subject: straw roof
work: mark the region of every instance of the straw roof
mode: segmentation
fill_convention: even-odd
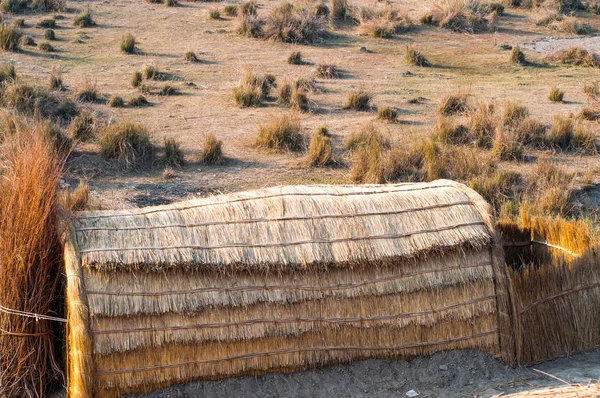
[[[490,231],[486,226],[485,217],[459,183],[442,180],[425,184],[403,184],[380,186],[308,186],[280,187],[200,199],[177,204],[137,210],[91,212],[81,213],[73,225],[82,266],[101,270],[116,268],[162,270],[175,268],[199,270],[252,270],[277,268],[281,270],[308,269],[317,265],[345,267],[390,257],[405,259],[424,257],[431,253],[482,247],[491,244]]]
[[[125,392],[136,392],[196,379],[216,378],[278,370],[290,370],[373,357],[408,357],[452,349],[483,349],[512,363],[514,356],[512,321],[502,249],[488,204],[475,192],[458,183],[442,180],[429,183],[388,185],[280,187],[206,198],[165,206],[123,211],[81,212],[73,222],[64,248],[68,283],[69,396],[115,397]]]

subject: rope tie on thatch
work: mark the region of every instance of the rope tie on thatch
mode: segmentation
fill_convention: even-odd
[[[161,365],[139,368],[98,371],[94,373],[97,375],[110,375],[128,373],[144,372],[172,368],[176,368],[200,364],[238,360],[249,359],[260,357],[308,352],[331,351],[356,350],[376,351],[391,350],[400,350],[427,346],[448,344],[487,336],[498,332],[497,328],[494,329],[470,335],[438,341],[426,342],[395,346],[335,346],[313,347],[306,347],[282,349],[270,351],[251,353],[230,357],[189,361],[181,363]]]
[[[586,290],[588,290],[600,287],[600,283],[596,283],[590,285],[582,286],[561,292],[554,295],[545,297],[535,301],[521,308],[519,312],[523,313],[542,303],[554,300],[561,297],[580,292]]]
[[[496,295],[489,295],[435,309],[389,315],[365,317],[331,318],[316,317],[308,318],[286,318],[254,319],[238,322],[207,323],[182,326],[173,326],[107,330],[96,330],[91,333],[95,335],[112,334],[165,331],[186,330],[200,328],[210,328],[235,327],[266,323],[274,323],[278,324],[283,323],[318,322],[334,324],[379,321],[408,318],[419,317],[446,311],[481,302],[495,299]]]
[[[430,206],[425,206],[406,209],[393,211],[360,213],[342,214],[330,214],[311,216],[296,216],[269,218],[249,219],[222,221],[203,222],[186,224],[179,223],[173,224],[152,225],[123,227],[89,227],[76,229],[76,233],[92,231],[124,231],[171,228],[187,228],[226,225],[245,224],[291,221],[323,220],[340,218],[344,219],[377,216],[395,215],[450,207],[462,205],[472,206],[471,201],[457,201],[457,202],[437,204]]]
[[[410,189],[396,189],[368,191],[346,192],[341,193],[329,192],[308,192],[304,193],[298,192],[293,192],[281,193],[259,196],[239,198],[225,201],[204,203],[195,205],[176,207],[169,209],[171,211],[178,211],[194,209],[211,206],[225,205],[247,201],[270,199],[281,197],[304,196],[312,197],[317,196],[326,196],[341,197],[357,195],[362,196],[367,195],[384,194],[404,192],[409,192],[433,189],[442,188],[453,188],[453,185],[440,185],[422,186]],[[158,207],[158,208],[136,212],[96,215],[82,216],[81,219],[97,219],[117,217],[135,216],[146,215],[165,211],[165,209]]]
[[[399,239],[422,234],[444,232],[464,227],[479,226],[486,226],[483,221],[457,224],[438,229],[420,230],[404,234],[389,234],[366,236],[342,238],[325,240],[323,239],[305,240],[292,242],[262,243],[251,244],[243,243],[233,243],[209,246],[193,245],[154,246],[146,246],[115,248],[96,248],[80,250],[80,253],[108,252],[151,250],[161,250],[159,251],[189,249],[198,250],[212,250],[232,248],[255,248],[278,247],[293,246],[309,244],[326,244],[357,241],[395,239]]]
[[[325,286],[293,285],[275,285],[253,286],[239,286],[223,288],[203,288],[183,290],[152,292],[116,292],[88,291],[87,295],[125,296],[150,296],[173,295],[181,295],[218,292],[254,291],[259,290],[279,290],[312,291],[341,290],[355,288],[417,276],[433,273],[438,273],[457,270],[461,270],[491,266],[490,261],[479,264],[464,266],[457,266],[404,274],[404,275],[386,277],[354,283]]]
[[[518,242],[504,243],[503,246],[506,247],[517,247],[530,246],[536,244],[556,249],[564,252],[574,257],[580,257],[580,255],[563,247],[545,242],[543,241],[534,240],[527,242]]]
[[[23,317],[32,318],[37,322],[41,320],[60,322],[66,323],[67,319],[50,316],[16,310],[5,307],[0,304],[0,312],[2,312],[10,315]],[[0,334],[4,334],[19,337],[39,337],[44,336],[50,333],[50,331],[39,333],[27,333],[11,332],[4,329],[0,328]]]

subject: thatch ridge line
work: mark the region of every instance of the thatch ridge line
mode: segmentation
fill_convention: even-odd
[[[495,295],[487,295],[463,302],[457,303],[443,307],[427,310],[390,315],[366,317],[328,318],[319,317],[307,318],[279,318],[255,319],[238,322],[208,323],[182,326],[159,327],[140,328],[125,330],[126,329],[111,330],[95,330],[91,333],[94,335],[131,333],[182,330],[186,330],[200,328],[210,328],[233,327],[265,323],[288,323],[317,322],[337,324],[338,323],[349,323],[373,321],[380,321],[396,319],[419,317],[438,313],[497,298]]]
[[[360,241],[394,239],[406,238],[411,236],[453,230],[465,227],[483,226],[487,225],[482,221],[474,222],[457,224],[438,229],[420,230],[404,234],[388,234],[368,236],[342,238],[326,240],[306,240],[291,242],[266,243],[260,244],[234,243],[219,245],[208,246],[192,245],[184,245],[155,247],[149,246],[130,247],[118,248],[96,248],[81,250],[80,253],[110,252],[157,250],[163,251],[170,250],[190,249],[197,250],[213,250],[231,248],[253,248],[282,247],[309,244],[325,244],[338,243],[352,241]]]
[[[462,270],[491,266],[491,260],[483,263],[474,265],[449,267],[419,272],[364,281],[359,283],[322,286],[295,285],[263,286],[241,286],[221,288],[203,288],[187,290],[152,292],[112,292],[88,291],[87,295],[118,296],[151,296],[174,295],[181,295],[218,292],[222,293],[226,292],[245,291],[280,290],[311,291],[324,291],[352,289],[373,284],[383,283],[411,277],[424,275],[434,273],[440,273],[449,271]]]
[[[324,351],[357,350],[368,350],[372,351],[383,350],[400,350],[428,346],[446,344],[461,341],[474,339],[497,333],[498,329],[495,328],[490,330],[466,336],[437,341],[425,342],[396,346],[329,346],[307,347],[302,347],[291,349],[285,349],[244,354],[232,357],[189,361],[181,363],[139,368],[96,371],[94,375],[108,375],[143,372],[172,368],[190,366],[205,363],[223,362],[228,361],[247,359],[259,357],[294,353]]]
[[[150,210],[144,210],[136,212],[131,211],[129,212],[111,213],[99,215],[85,215],[97,212],[84,212],[83,215],[80,213],[79,219],[95,219],[130,216],[139,216],[161,212],[170,211],[179,211],[219,205],[224,205],[246,201],[270,199],[280,197],[305,196],[313,197],[316,196],[328,196],[339,197],[360,195],[361,196],[368,195],[385,194],[405,192],[410,192],[441,188],[452,188],[456,185],[446,184],[448,185],[437,185],[421,186],[411,189],[391,189],[387,190],[381,189],[373,191],[362,191],[338,193],[332,192],[290,192],[267,195],[260,196],[239,198],[218,202],[203,203],[195,205],[174,207],[173,205],[160,206],[154,207]],[[406,186],[406,184],[397,184],[392,186]],[[337,186],[324,186],[331,188],[337,188]],[[309,188],[312,186],[304,186]]]
[[[186,224],[175,224],[153,225],[125,227],[87,227],[76,229],[76,232],[99,231],[123,231],[153,229],[174,228],[188,228],[208,226],[227,225],[256,223],[290,221],[313,220],[343,218],[354,218],[363,217],[392,215],[430,210],[463,205],[472,205],[471,201],[458,201],[458,202],[438,204],[429,206],[418,207],[394,211],[342,214],[330,214],[302,217],[296,216],[269,218],[232,220],[226,221],[216,221]]]
[[[542,298],[531,303],[521,308],[520,311],[521,314],[526,312],[536,306],[543,303],[554,300],[558,298],[583,291],[592,289],[600,287],[600,283],[594,283],[594,284],[582,286],[564,291],[553,295]]]

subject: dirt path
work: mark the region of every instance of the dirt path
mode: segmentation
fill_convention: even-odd
[[[563,384],[532,369],[537,369],[574,384],[586,384],[600,380],[600,350],[538,365],[531,368],[510,368],[486,353],[475,351],[453,351],[436,354],[429,358],[416,358],[410,361],[373,360],[359,361],[349,365],[341,365],[288,374],[274,373],[259,377],[243,377],[217,381],[196,382],[164,389],[136,397],[156,398],[237,397],[241,398],[294,397],[319,398],[374,397],[408,397],[407,392],[414,390],[421,397],[492,397],[501,393],[510,393],[544,387],[557,386]]]

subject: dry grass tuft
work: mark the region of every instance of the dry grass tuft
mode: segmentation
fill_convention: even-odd
[[[371,147],[380,146],[385,149],[389,149],[391,146],[390,142],[383,136],[374,123],[367,123],[360,128],[357,132],[352,132],[347,139],[345,144],[348,151],[355,151],[362,147]],[[371,141],[377,141],[376,143],[372,143]]]
[[[256,107],[262,105],[262,101],[266,99],[269,95],[271,90],[275,85],[276,81],[274,76],[270,75],[256,76],[250,70],[246,70],[241,78],[239,86],[234,88],[233,93],[234,102],[241,107]]]
[[[497,159],[505,161],[519,161],[523,160],[524,154],[524,150],[523,146],[509,130],[499,130],[495,135],[491,154]]]
[[[290,99],[290,108],[297,111],[303,112],[307,112],[310,110],[309,101],[307,94],[304,90],[293,88]]]
[[[108,104],[110,107],[117,108],[123,107],[125,104],[123,98],[119,96],[114,95],[112,96],[111,96],[108,102]]]
[[[553,87],[550,92],[549,95],[548,99],[552,102],[563,102],[564,96],[564,92],[556,87]]]
[[[420,51],[417,50],[414,45],[406,46],[405,51],[405,60],[407,64],[422,67],[430,67],[431,64]]]
[[[59,219],[59,201],[57,191],[64,164],[64,158],[56,152],[35,123],[23,123],[13,120],[21,130],[10,136],[4,137],[4,142],[0,148],[0,163],[4,164],[0,183],[0,267],[0,292],[3,306],[14,310],[44,315],[62,317],[64,304],[61,299],[62,280],[63,276],[62,265],[61,235],[64,231]],[[52,382],[58,384],[63,377],[61,351],[64,346],[60,339],[61,327],[55,322],[36,318],[11,315],[0,312],[0,324],[4,329],[0,338],[0,389],[5,397],[44,396]]]
[[[218,8],[214,7],[216,8],[211,8],[209,11],[209,19],[212,19],[217,20],[221,19],[221,12]]]
[[[235,5],[230,5],[225,5],[223,9],[223,15],[231,17],[234,17],[238,15],[238,7]]]
[[[467,123],[467,127],[471,140],[477,147],[489,149],[492,146],[493,138],[498,127],[498,121],[495,114],[495,106],[492,104],[484,103],[480,103],[475,112],[470,115]]]
[[[95,26],[96,24],[92,17],[92,15],[90,9],[88,8],[87,10],[81,13],[75,17],[74,22],[74,26],[80,27],[81,28],[85,28]]]
[[[556,62],[567,65],[581,66],[590,67],[600,67],[600,61],[596,55],[584,49],[577,47],[570,47],[570,48],[557,51],[553,53],[548,57],[551,61]]]
[[[202,152],[201,163],[209,165],[213,165],[222,164],[224,161],[223,153],[222,149],[223,143],[222,141],[217,139],[213,134],[206,135],[204,140]]]
[[[70,134],[73,139],[81,141],[86,141],[93,140],[97,135],[99,126],[98,125],[98,121],[92,113],[83,112],[73,119],[70,124],[69,129]]]
[[[193,51],[187,51],[184,55],[183,59],[188,62],[200,62],[200,60],[197,56]]]
[[[120,45],[120,48],[122,52],[128,54],[132,54],[136,52],[137,50],[136,45],[137,47],[137,42],[135,38],[132,34],[128,33],[122,37]]]
[[[263,37],[264,32],[263,31],[264,21],[260,19],[255,15],[242,14],[238,16],[234,30],[237,34],[246,37],[255,38],[259,38]]]
[[[319,78],[328,79],[335,79],[340,78],[340,71],[335,65],[331,64],[317,64],[314,71],[314,75]]]
[[[46,29],[44,32],[44,38],[47,40],[53,41],[56,40],[56,35],[54,30],[52,29]]]
[[[271,116],[267,122],[260,125],[257,134],[255,141],[255,145],[260,148],[278,151],[301,151],[304,147],[304,139],[300,132],[300,119],[295,115],[283,114],[279,116]]]
[[[436,123],[433,128],[432,132],[432,136],[437,142],[459,145],[471,144],[471,137],[469,136],[469,132],[466,126],[455,122],[451,119],[441,114],[439,114],[436,120]]]
[[[9,84],[14,83],[17,77],[16,70],[13,63],[4,63],[0,65],[0,89],[1,89],[2,84]]]
[[[347,19],[350,15],[350,9],[347,0],[332,0],[332,11],[331,16],[334,21],[343,21]]]
[[[421,19],[422,23],[438,26],[455,32],[466,33],[473,33],[483,31],[494,31],[498,14],[490,9],[489,5],[478,0],[440,0],[433,3],[429,11]]]
[[[85,79],[75,93],[74,97],[77,101],[86,102],[95,102],[98,100],[99,96],[96,85],[96,83],[92,83],[89,79]]]
[[[468,101],[469,95],[460,90],[455,93],[447,95],[442,98],[440,104],[438,108],[438,113],[442,115],[448,115],[463,114],[470,110],[470,107]]]
[[[378,113],[377,118],[380,120],[386,121],[392,123],[396,122],[398,114],[396,110],[389,107],[381,107],[379,108],[378,109]]]
[[[597,82],[584,82],[583,85],[582,90],[586,97],[588,102],[592,103],[597,102],[599,101],[600,97],[600,87],[599,87]]]
[[[149,103],[145,96],[141,95],[137,95],[130,97],[127,102],[128,105],[134,107],[141,107],[149,105]]]
[[[358,88],[350,92],[348,95],[346,103],[343,108],[343,109],[359,111],[367,111],[371,109],[372,94],[361,87]]]
[[[121,121],[108,126],[104,130],[100,139],[100,146],[102,155],[107,159],[113,159],[117,160],[127,169],[134,169],[151,161],[154,157],[154,148],[151,143],[149,134],[145,126],[127,121]]]
[[[39,49],[44,52],[54,52],[55,50],[55,48],[48,42],[42,42],[38,44],[38,49]]]
[[[567,150],[571,148],[574,134],[574,121],[570,118],[566,118],[558,115],[554,115],[553,122],[551,129],[547,132],[547,142],[549,146],[556,149]]]
[[[287,43],[310,44],[319,42],[329,36],[329,31],[327,25],[327,19],[316,15],[307,10],[300,8],[296,8],[292,3],[284,2],[272,9],[266,20],[264,28],[264,38],[272,40]]]
[[[504,125],[509,126],[515,126],[520,123],[524,120],[529,116],[529,111],[527,107],[517,102],[508,101],[504,103],[504,108],[503,117]]]
[[[412,23],[408,15],[388,5],[380,9],[362,8],[358,18],[359,24],[359,30],[360,34],[378,38],[387,38],[391,37],[395,34],[409,31],[412,27]]]
[[[315,167],[324,167],[332,163],[333,163],[333,153],[331,140],[325,133],[324,135],[320,129],[312,135],[310,144],[308,150],[307,157],[309,165]]]
[[[86,181],[80,181],[80,182],[76,189],[72,191],[73,190],[68,189],[65,194],[63,199],[64,205],[69,211],[79,211],[88,210],[94,207],[92,204],[92,200],[90,195],[89,186]]]
[[[288,56],[287,60],[288,64],[295,65],[301,65],[305,62],[303,62],[302,53],[299,51],[294,51]]]
[[[509,62],[512,64],[518,65],[522,65],[526,64],[526,58],[524,53],[523,53],[518,45],[515,45],[512,49],[509,56]]]
[[[164,138],[164,162],[167,166],[171,167],[178,168],[184,165],[184,155],[179,143],[176,139],[172,138]]]

